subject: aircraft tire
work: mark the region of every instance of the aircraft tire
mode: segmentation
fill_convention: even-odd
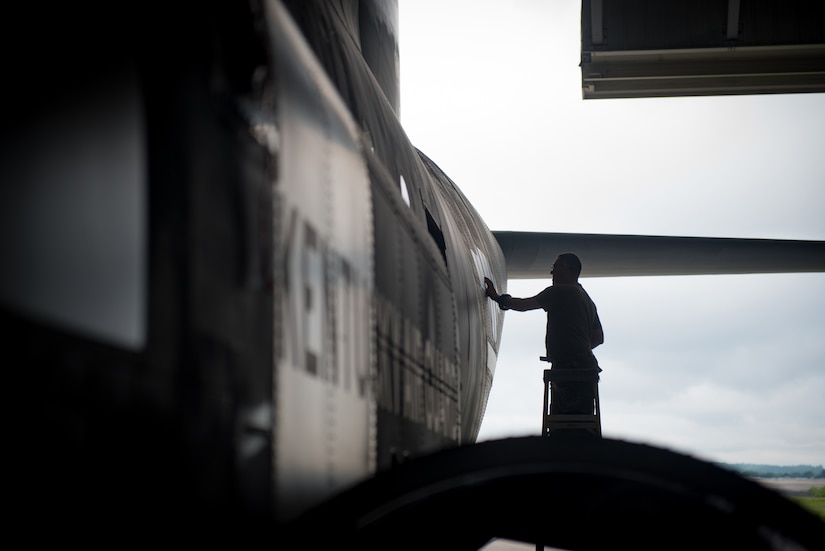
[[[373,478],[332,499],[301,517],[291,528],[294,538],[308,534],[322,546],[350,544],[359,549],[478,549],[492,538],[499,537],[566,549],[632,548],[637,549],[814,549],[825,540],[825,523],[787,498],[737,474],[700,459],[649,445],[572,434],[563,436],[512,438],[463,446],[416,459]]]

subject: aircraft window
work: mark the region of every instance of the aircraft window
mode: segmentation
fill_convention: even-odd
[[[369,149],[373,154],[375,152],[375,148],[372,139],[371,133],[366,129],[363,133],[363,138],[365,144]],[[366,128],[366,123],[362,121],[362,128]]]
[[[147,133],[138,73],[125,65],[122,71],[114,71],[81,96],[71,96],[50,106],[49,116],[32,120],[32,125],[15,134],[13,147],[4,146],[0,160],[0,203],[4,232],[0,252],[3,263],[0,281],[0,303],[23,314],[135,352],[144,349],[149,321],[145,309],[149,294],[147,277],[149,262],[149,218],[147,214],[149,187]]]
[[[400,185],[401,195],[408,207],[410,206],[410,201],[409,190],[403,175],[400,175]]]
[[[428,209],[425,208],[428,229],[430,234],[436,243],[446,264],[447,261],[446,254],[446,245],[443,233],[430,213]]]

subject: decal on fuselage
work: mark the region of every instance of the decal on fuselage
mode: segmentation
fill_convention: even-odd
[[[459,413],[458,393],[459,387],[459,372],[457,364],[442,353],[431,340],[423,336],[419,328],[403,315],[385,298],[376,294],[374,302],[378,348],[378,365],[376,387],[376,397],[378,406],[405,419],[425,426],[428,430],[452,439],[458,439]]]
[[[282,351],[281,356],[285,363],[310,375],[349,391],[355,388],[359,397],[365,398],[369,376],[367,289],[365,282],[359,282],[358,274],[349,261],[328,246],[308,222],[300,223],[297,210],[293,209],[290,214],[283,247],[285,258],[283,278],[284,285]]]
[[[503,294],[506,290],[506,280],[502,281],[497,281],[497,277],[493,272],[488,257],[480,249],[476,247],[471,252],[476,275],[480,285],[482,297],[485,290],[484,277],[489,277],[500,291]],[[498,329],[503,325],[503,312],[490,301],[487,302],[491,334],[487,336],[495,342],[498,337]]]

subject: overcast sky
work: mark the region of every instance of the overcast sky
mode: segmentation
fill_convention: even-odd
[[[518,1],[399,0],[401,76],[401,120],[411,141],[443,169],[465,193],[492,230],[766,238],[825,239],[825,94],[614,100],[582,100],[580,68],[580,0]],[[604,436],[654,444],[716,462],[825,465],[825,274],[601,278],[581,280],[597,305],[605,331],[605,344],[595,350],[603,371],[600,389]],[[540,433],[544,331],[546,314],[507,312],[498,363],[479,440]],[[516,296],[532,296],[551,283],[547,280],[510,280],[507,291]]]

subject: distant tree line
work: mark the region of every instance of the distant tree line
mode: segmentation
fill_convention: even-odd
[[[804,465],[788,466],[761,465],[755,464],[734,464],[720,463],[719,465],[724,468],[735,471],[741,475],[753,478],[802,478],[825,479],[825,469],[821,466]]]

